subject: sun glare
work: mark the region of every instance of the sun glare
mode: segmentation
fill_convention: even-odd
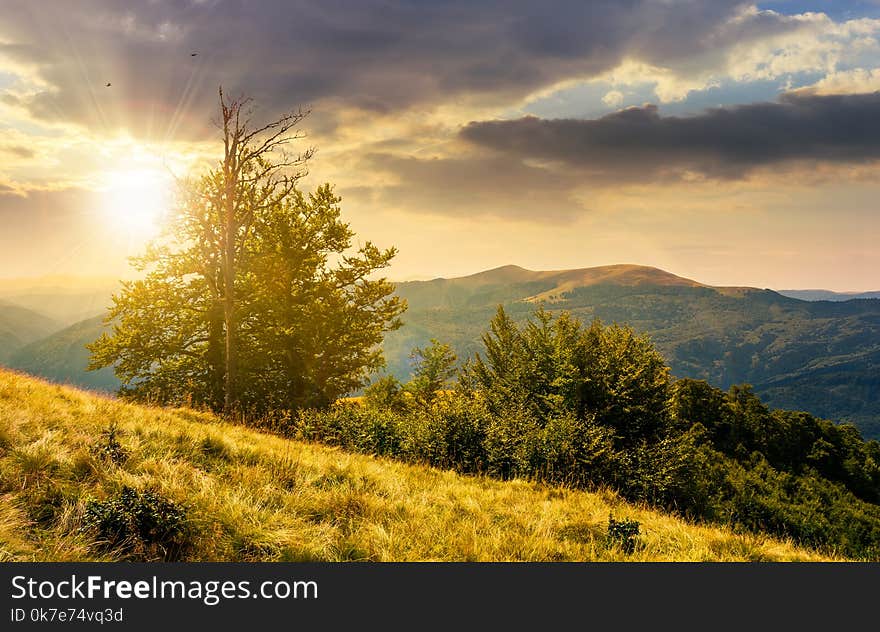
[[[116,171],[107,174],[103,206],[109,222],[130,237],[150,237],[157,232],[169,206],[171,187],[170,177],[157,170],[140,169]]]

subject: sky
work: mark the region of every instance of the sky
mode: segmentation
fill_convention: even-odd
[[[214,166],[222,149],[215,121],[218,89],[254,98],[256,119],[270,120],[292,109],[308,109],[302,144],[318,149],[302,187],[332,182],[358,239],[400,250],[387,275],[395,280],[457,276],[508,264],[543,270],[625,263],[647,264],[712,285],[864,291],[880,289],[880,1],[596,0],[592,1],[266,0],[2,0],[0,24],[0,277],[75,275],[124,277],[131,274],[126,258],[138,254],[155,231],[155,211],[168,204],[173,180]]]

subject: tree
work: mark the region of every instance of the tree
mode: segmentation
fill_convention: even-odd
[[[589,413],[595,414],[596,422],[612,428],[622,444],[631,445],[646,439],[654,440],[666,431],[669,424],[669,370],[662,357],[647,337],[639,336],[630,328],[614,324],[606,326],[596,319],[589,328],[584,328],[566,311],[555,318],[541,307],[535,311],[534,318],[519,327],[500,306],[483,339],[485,356],[479,354],[463,371],[461,382],[463,389],[481,394],[496,415],[515,407],[526,410],[542,423],[554,416],[569,414],[581,420]]]
[[[250,98],[226,100],[221,86],[219,92],[221,116],[220,126],[223,134],[224,156],[213,185],[207,192],[207,201],[222,212],[219,235],[219,260],[223,283],[223,309],[225,329],[225,376],[224,409],[230,413],[238,404],[238,335],[236,282],[239,260],[253,235],[252,227],[260,213],[280,204],[294,191],[296,181],[305,175],[304,165],[313,154],[313,149],[294,155],[286,154],[285,146],[303,136],[295,129],[308,113],[301,110],[289,113],[276,120],[261,126],[252,125],[248,110]]]
[[[633,445],[644,440],[656,441],[670,430],[669,396],[670,392],[670,371],[663,358],[646,335],[637,335],[631,327],[614,324],[606,326],[596,319],[583,334],[585,377],[583,385],[584,407],[595,413],[599,422],[612,428],[624,445]]]
[[[176,205],[165,231],[134,264],[144,279],[123,284],[105,321],[114,328],[91,345],[91,369],[112,365],[123,384],[121,394],[135,399],[166,403],[192,403],[231,413],[244,409],[254,412],[274,407],[325,406],[342,394],[358,387],[384,362],[378,347],[384,333],[399,326],[405,303],[393,295],[393,286],[384,279],[370,279],[374,272],[388,265],[397,250],[381,250],[369,242],[352,254],[353,231],[341,219],[340,199],[327,184],[307,196],[295,187],[313,150],[290,156],[285,145],[302,136],[295,128],[305,115],[301,110],[259,127],[251,126],[247,98],[228,102],[220,92],[224,153],[219,165],[201,177],[182,182]]]
[[[541,307],[535,311],[534,318],[520,327],[513,320],[500,305],[487,331],[482,337],[486,356],[478,354],[464,370],[461,381],[464,389],[480,391],[495,414],[501,414],[513,405],[526,409],[538,419],[545,420],[554,415],[567,414],[584,415],[583,394],[588,354],[585,348],[580,323],[565,311],[556,318]]]
[[[415,361],[413,377],[406,385],[407,390],[419,401],[423,403],[430,403],[435,399],[436,395],[456,373],[455,366],[457,358],[450,346],[442,343],[435,339],[430,339],[430,345],[424,348],[415,348],[411,354],[411,358]]]
[[[242,382],[247,385],[243,403],[249,408],[325,407],[340,396],[364,385],[365,377],[384,365],[380,344],[386,331],[400,326],[399,316],[406,305],[393,294],[394,286],[385,279],[368,279],[377,270],[388,266],[397,250],[381,250],[369,242],[350,254],[353,232],[340,218],[340,199],[327,184],[307,196],[297,191],[261,215],[254,224],[255,238],[245,258],[247,278],[242,284],[250,296],[240,313],[240,334],[242,338]],[[329,268],[330,257],[341,257],[339,264]]]

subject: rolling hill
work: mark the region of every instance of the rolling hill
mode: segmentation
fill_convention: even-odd
[[[500,481],[387,460],[291,440],[226,423],[208,414],[185,409],[167,410],[131,405],[0,369],[0,561],[185,560],[212,561],[305,561],[532,560],[737,561],[828,560],[818,553],[764,535],[738,534],[723,528],[688,523],[670,515],[627,504],[611,491],[592,493],[519,480]],[[101,520],[134,507],[161,520],[150,533],[150,545],[100,538]],[[641,523],[637,546],[631,554],[608,538],[609,515]]]
[[[857,299],[880,299],[880,291],[860,292],[836,292],[818,289],[811,290],[779,290],[779,293],[787,297],[810,301],[847,301]]]
[[[0,279],[0,300],[37,312],[57,322],[56,329],[102,314],[110,304],[110,297],[119,287],[119,282],[113,279],[65,277],[41,277],[18,279]]]
[[[461,359],[481,350],[480,336],[500,303],[517,319],[525,319],[540,302],[550,311],[568,310],[587,323],[594,318],[628,324],[650,335],[678,377],[700,378],[725,389],[736,383],[752,383],[764,401],[775,407],[809,411],[817,416],[856,424],[867,437],[880,437],[880,300],[856,300],[841,302],[809,302],[786,297],[774,291],[743,287],[712,287],[647,266],[618,265],[578,270],[539,272],[508,266],[465,277],[401,283],[396,291],[409,302],[402,329],[387,336],[385,346],[389,372],[405,379],[410,371],[409,351],[415,346],[423,346],[432,337],[452,345]]]
[[[45,315],[23,307],[0,300],[0,362],[6,362],[13,353],[24,345],[28,343],[46,336],[58,328],[58,323]]]
[[[112,369],[106,368],[96,371],[87,371],[89,352],[85,345],[92,342],[106,329],[103,324],[103,315],[79,322],[49,336],[20,347],[6,359],[6,364],[19,370],[60,383],[66,383],[94,390],[110,392],[116,391],[121,386]]]

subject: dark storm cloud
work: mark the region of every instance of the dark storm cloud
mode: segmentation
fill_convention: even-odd
[[[593,120],[567,119],[549,120],[527,117],[516,120],[473,122],[463,128],[459,135],[467,141],[517,159],[529,158],[556,162],[608,180],[647,179],[689,171],[719,178],[738,178],[757,167],[794,161],[815,161],[835,163],[855,163],[880,159],[880,93],[824,96],[806,93],[785,94],[778,102],[715,108],[691,117],[662,117],[654,105],[628,109]]]
[[[25,103],[36,116],[106,127],[124,124],[140,133],[194,135],[199,129],[188,127],[213,109],[217,84],[247,92],[269,111],[326,101],[384,113],[416,105],[430,105],[468,95],[499,102],[524,95],[567,78],[591,76],[611,68],[628,56],[654,63],[671,62],[795,28],[796,22],[776,14],[741,14],[746,3],[736,0],[579,0],[538,3],[526,0],[462,1],[457,2],[330,0],[314,1],[264,0],[143,1],[79,0],[59,4],[30,0],[4,0],[0,38],[7,53],[18,61],[33,64],[50,87]]]

